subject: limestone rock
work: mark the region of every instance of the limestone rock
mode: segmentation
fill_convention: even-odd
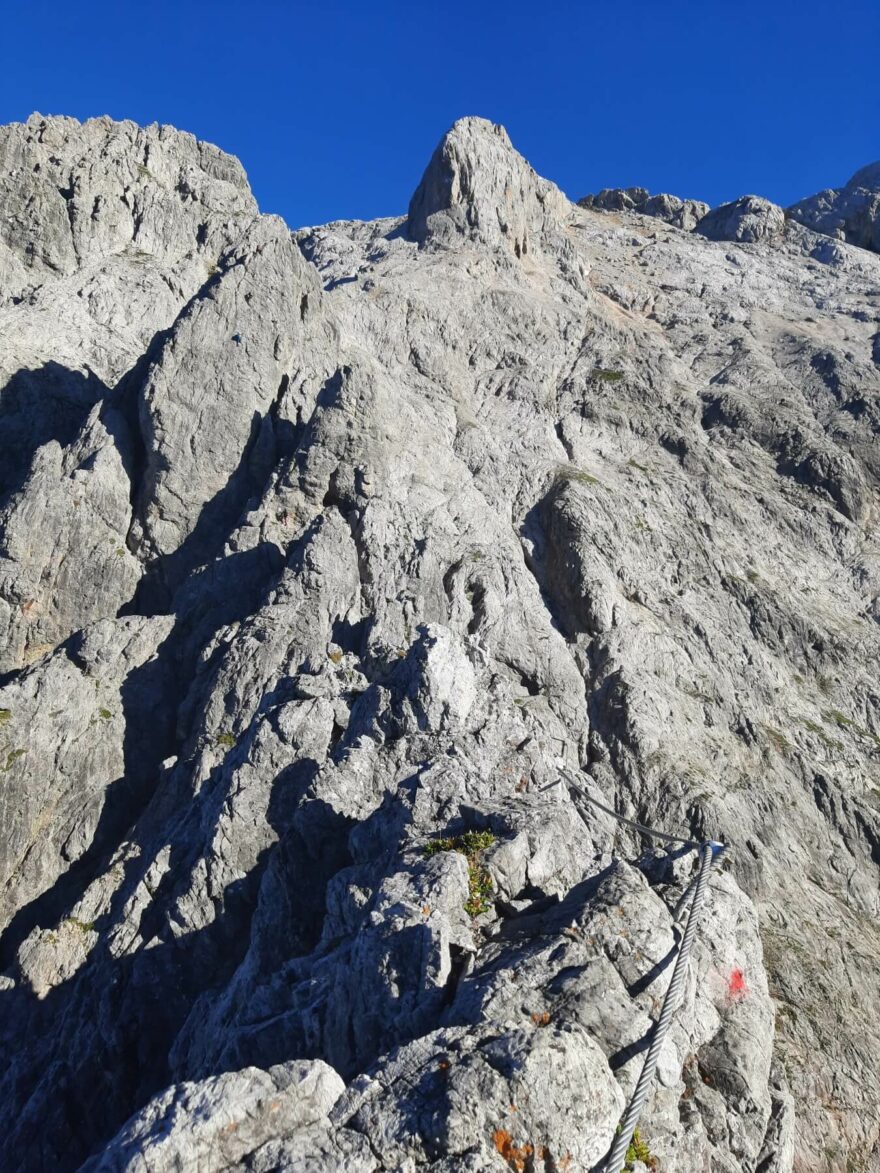
[[[670,973],[694,852],[656,845],[559,783],[564,770],[607,808],[678,835],[727,841],[639,1133],[659,1168],[684,1173],[833,1173],[876,1166],[878,1081],[880,632],[879,257],[753,196],[716,210],[634,189],[572,204],[518,155],[502,129],[477,118],[459,121],[437,147],[405,217],[289,230],[258,212],[237,162],[171,128],[40,118],[0,131],[0,1037],[0,1165],[10,1169],[392,1171],[588,1170],[603,1159],[634,1083]]]
[[[4,249],[17,263],[16,272],[31,284],[64,276],[89,264],[134,247],[145,256],[160,259],[170,266],[194,263],[197,255],[215,257],[227,238],[228,225],[254,215],[257,209],[239,161],[209,145],[167,126],[142,127],[101,117],[82,124],[71,118],[46,118],[34,113],[25,124],[6,125],[0,133],[0,196],[5,212],[0,229]]]
[[[255,221],[258,213],[240,164],[214,147],[166,126],[139,127],[102,118],[87,121],[34,115],[25,123],[0,128],[0,447],[0,508],[4,509],[0,587],[0,670],[18,668],[92,621],[112,617],[131,600],[143,569],[130,551],[131,499],[139,492],[143,442],[137,422],[136,394],[151,343],[173,323]],[[36,524],[40,542],[30,541]]]
[[[557,234],[567,216],[567,200],[555,186],[537,175],[513,149],[505,128],[477,118],[467,118],[458,120],[439,145],[409,206],[407,229],[412,240],[454,243],[456,234],[464,234],[485,243],[505,246],[521,257],[538,248],[544,235]]]
[[[258,496],[272,467],[294,440],[290,435],[317,394],[323,372],[324,354],[309,354],[306,340],[319,311],[320,289],[282,222],[265,217],[250,228],[236,247],[220,258],[220,271],[187,306],[160,345],[138,391],[140,428],[145,450],[145,467],[137,498],[132,536],[133,548],[147,560],[178,555],[162,575],[176,584],[190,569],[211,558],[253,494]]]
[[[783,209],[760,197],[748,195],[734,201],[720,205],[705,214],[696,225],[696,231],[711,240],[747,243],[770,242],[779,238],[785,228],[785,214]]]
[[[580,207],[596,210],[624,210],[654,217],[687,231],[691,231],[709,211],[709,205],[701,201],[680,198],[669,194],[651,195],[647,189],[638,187],[623,189],[604,189],[595,195],[588,195],[577,201]]]
[[[0,861],[3,890],[0,918],[6,927],[26,904],[31,908],[23,924],[33,924],[41,898],[48,909],[64,906],[59,881],[68,870],[83,870],[84,861],[101,864],[100,852],[112,848],[149,792],[168,732],[155,717],[162,706],[161,690],[166,683],[159,649],[173,626],[169,617],[136,618],[116,622],[106,620],[73,637],[62,649],[14,677],[0,689],[3,826]]]
[[[825,190],[793,204],[786,212],[791,218],[814,230],[856,246],[880,252],[880,162],[876,162],[858,170],[843,187]]]
[[[280,1137],[288,1140],[301,1130],[328,1123],[328,1114],[344,1089],[342,1081],[325,1063],[298,1061],[263,1072],[253,1069],[219,1075],[197,1084],[185,1084],[170,1088],[154,1100],[120,1132],[100,1157],[83,1165],[83,1173],[158,1173],[185,1168],[228,1168],[239,1165],[259,1148]]]
[[[24,484],[0,516],[0,619],[4,636],[0,668],[17,668],[55,647],[82,626],[117,613],[133,596],[143,569],[125,544],[131,515],[131,471],[134,461],[134,443],[125,417],[111,402],[93,407],[75,440],[64,448],[55,439],[38,449]]]

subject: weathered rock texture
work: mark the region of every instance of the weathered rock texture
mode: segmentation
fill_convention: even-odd
[[[632,211],[658,218],[686,230],[692,230],[709,211],[709,205],[701,201],[680,198],[669,194],[652,195],[646,188],[633,187],[626,189],[604,189],[597,194],[584,197],[578,201],[578,206],[593,210]]]
[[[780,238],[785,232],[785,214],[780,207],[763,198],[749,195],[715,208],[702,217],[696,227],[697,232],[711,240],[744,243],[770,243]]]
[[[602,1161],[633,1085],[672,965],[676,908],[695,860],[657,849],[555,784],[564,766],[620,811],[665,829],[726,839],[729,860],[714,878],[685,993],[640,1130],[660,1169],[685,1173],[851,1173],[879,1168],[880,567],[876,534],[880,477],[880,257],[810,230],[754,196],[711,212],[633,199],[579,208],[529,168],[500,128],[473,118],[456,124],[438,148],[404,218],[294,232],[257,212],[237,162],[172,129],[38,117],[0,131],[0,479],[0,816],[1,1167],[28,1170],[588,1171]]]
[[[858,170],[842,188],[824,190],[793,205],[788,210],[788,215],[810,228],[854,245],[880,252],[880,160]]]

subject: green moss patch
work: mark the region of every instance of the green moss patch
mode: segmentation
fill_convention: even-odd
[[[23,748],[18,748],[8,753],[4,767],[4,771],[8,771],[14,763],[17,760],[26,754],[27,750]]]
[[[557,481],[572,481],[580,484],[592,486],[602,483],[595,477],[583,470],[569,465],[561,465],[557,467],[556,478]]]
[[[95,930],[94,922],[90,921],[89,922],[83,921],[75,917],[67,917],[64,922],[84,933],[91,932]]]

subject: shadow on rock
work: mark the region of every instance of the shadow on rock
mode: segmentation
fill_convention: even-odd
[[[39,448],[53,440],[64,446],[72,444],[94,404],[108,394],[108,388],[93,372],[72,370],[53,360],[36,369],[19,369],[0,391],[0,449],[3,453],[3,461],[0,467],[0,505],[23,486],[31,467],[34,455]]]

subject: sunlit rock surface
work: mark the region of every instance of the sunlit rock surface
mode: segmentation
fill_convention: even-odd
[[[404,217],[291,232],[257,210],[238,162],[172,128],[37,117],[0,131],[0,965],[0,1166],[36,1170],[587,1170],[602,1161],[633,1086],[672,966],[676,907],[693,869],[693,854],[667,853],[554,784],[564,766],[619,812],[669,831],[727,841],[726,864],[714,875],[684,994],[639,1131],[661,1169],[681,1173],[848,1173],[879,1168],[880,565],[876,534],[880,472],[880,262],[866,233],[750,197],[711,211],[691,201],[604,193],[579,207],[529,168],[501,128],[475,118],[457,123],[438,147]]]

